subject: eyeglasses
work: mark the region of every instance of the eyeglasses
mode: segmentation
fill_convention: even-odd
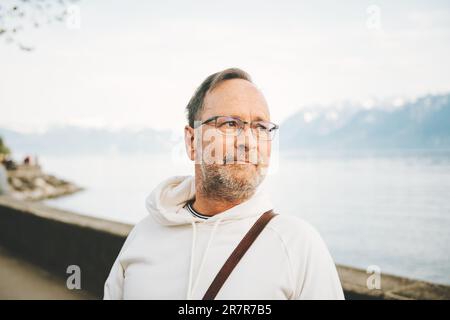
[[[223,134],[227,136],[239,136],[244,129],[246,124],[250,124],[250,127],[255,138],[263,140],[268,141],[273,139],[279,126],[273,123],[265,121],[256,121],[248,122],[244,121],[239,118],[226,116],[215,116],[206,120],[201,123],[197,127],[207,124],[213,124],[218,131]]]

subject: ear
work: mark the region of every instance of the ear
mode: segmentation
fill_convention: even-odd
[[[190,160],[193,161],[195,160],[195,153],[194,134],[194,129],[188,125],[186,125],[184,129],[185,137],[185,146],[187,154]]]

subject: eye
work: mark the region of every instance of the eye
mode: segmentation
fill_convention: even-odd
[[[238,123],[236,121],[232,120],[229,120],[224,122],[220,125],[223,127],[232,128],[238,127]]]
[[[268,129],[265,125],[261,124],[257,124],[257,128],[267,130]]]
[[[255,126],[255,128],[262,131],[266,131],[270,132],[272,130],[269,125],[268,125],[264,123],[256,123]]]

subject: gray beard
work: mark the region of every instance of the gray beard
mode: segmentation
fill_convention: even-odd
[[[202,181],[201,186],[202,193],[212,199],[223,200],[230,202],[240,201],[244,201],[250,198],[256,192],[257,188],[265,178],[265,174],[258,165],[256,174],[247,180],[236,178],[236,173],[232,172],[239,166],[248,166],[243,164],[207,164],[201,163]]]

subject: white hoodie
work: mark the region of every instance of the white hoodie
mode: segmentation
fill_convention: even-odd
[[[206,220],[193,216],[183,205],[195,196],[194,176],[175,176],[159,184],[146,200],[146,205],[149,215],[137,224],[129,234],[112,268],[104,288],[104,299],[201,299],[221,267],[237,245],[261,214],[273,208],[266,194],[259,190],[248,200]],[[316,230],[306,222],[297,217],[283,214],[274,210],[278,215],[271,220],[234,269],[218,293],[216,299],[344,299],[343,292],[334,263],[325,244]]]

